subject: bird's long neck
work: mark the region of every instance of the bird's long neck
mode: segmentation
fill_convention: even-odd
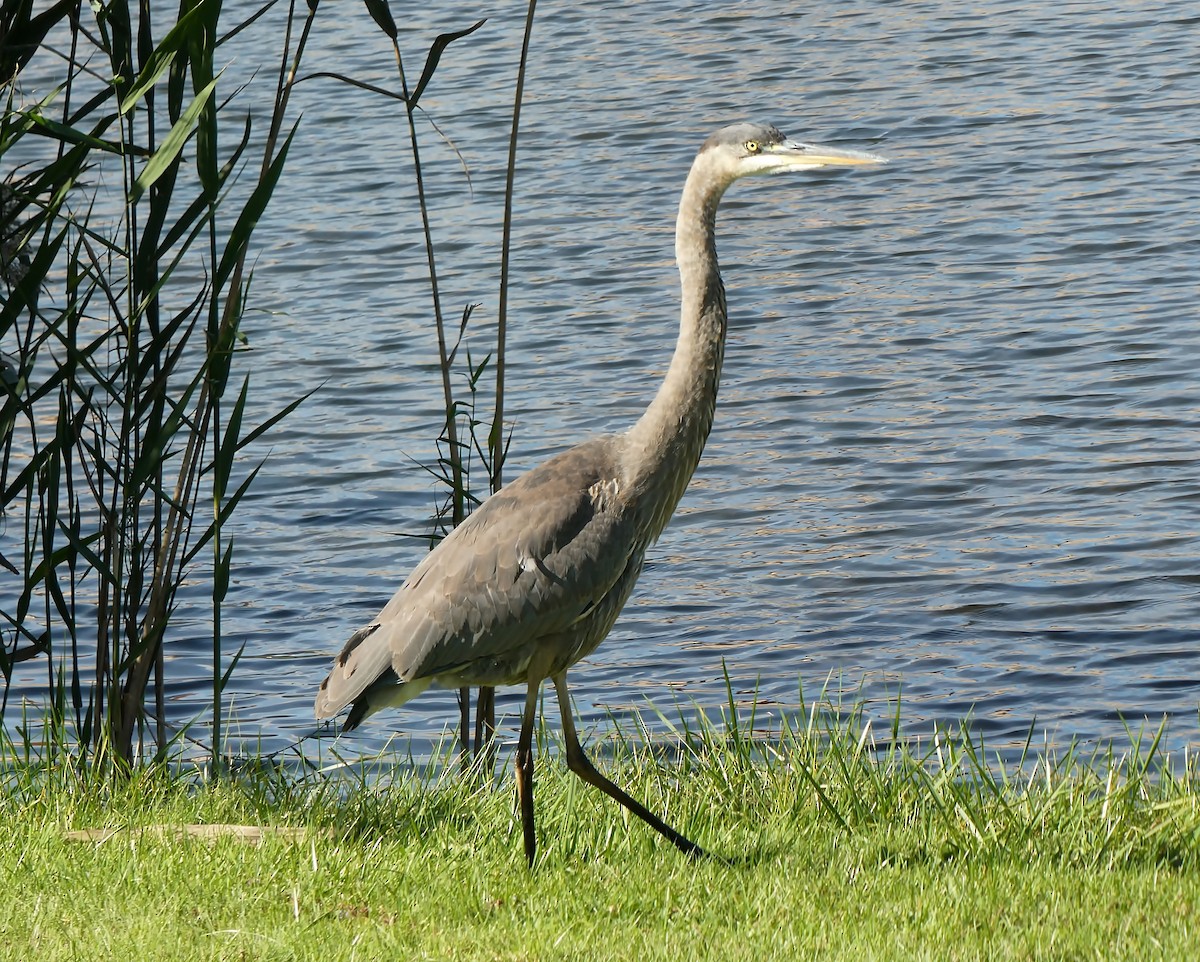
[[[719,272],[714,235],[716,211],[727,183],[712,177],[701,156],[690,172],[681,199],[676,231],[676,254],[681,280],[681,326],[676,348],[664,381],[649,408],[625,437],[624,479],[638,507],[651,543],[661,533],[689,482],[699,460],[712,425],[724,352],[727,318],[725,294]]]

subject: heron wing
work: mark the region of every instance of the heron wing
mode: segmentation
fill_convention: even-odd
[[[350,638],[318,695],[317,716],[329,717],[360,696],[366,688],[390,673],[399,684],[484,664],[498,675],[521,672],[540,640],[567,632],[602,600],[624,572],[637,548],[636,528],[619,494],[610,438],[603,438],[572,448],[522,476],[491,497],[431,551],[377,617]]]

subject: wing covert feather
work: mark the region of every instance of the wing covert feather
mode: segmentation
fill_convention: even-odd
[[[509,658],[543,637],[561,632],[602,599],[621,575],[637,545],[630,514],[617,497],[609,496],[614,478],[607,437],[573,448],[522,476],[484,503],[429,554],[378,617],[379,634],[387,634],[393,668],[403,680],[449,671],[479,660]]]

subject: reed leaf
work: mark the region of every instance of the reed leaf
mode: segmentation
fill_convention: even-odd
[[[0,48],[0,76],[6,81],[16,76],[35,54],[49,32],[77,7],[75,0],[58,0],[47,9],[34,16],[30,16],[34,0],[16,0],[0,6],[0,36],[4,37]]]
[[[365,4],[370,15],[383,32],[394,42],[398,36],[398,29],[391,13],[389,4],[384,0],[364,0]]]
[[[157,181],[160,176],[177,162],[179,155],[190,136],[216,86],[215,78],[198,92],[180,118],[175,122],[158,149],[152,154],[135,180],[129,192],[128,205],[136,205],[146,190]]]
[[[472,34],[482,27],[487,18],[480,20],[470,27],[457,31],[445,33],[437,36],[430,46],[421,75],[415,88],[409,96],[407,103],[409,112],[415,110],[424,91],[432,79],[445,49],[449,44]]]
[[[276,154],[267,167],[238,216],[228,238],[217,269],[214,274],[213,286],[216,291],[224,290],[227,281],[243,253],[253,231],[266,207],[281,174],[297,128],[293,126]]]
[[[193,42],[195,31],[199,23],[208,23],[209,16],[205,8],[213,4],[200,3],[183,13],[158,44],[150,50],[148,56],[143,56],[141,69],[125,93],[117,110],[123,117],[134,108],[146,92],[152,88],[168,70],[181,51],[185,52]]]

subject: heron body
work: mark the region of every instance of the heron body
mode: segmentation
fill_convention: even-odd
[[[349,639],[317,694],[316,716],[326,719],[351,706],[345,730],[383,707],[400,705],[433,684],[448,687],[526,684],[527,694],[516,760],[527,859],[534,859],[532,732],[538,691],[546,677],[554,680],[562,717],[568,764],[573,771],[635,812],[684,851],[697,856],[702,850],[656,817],[594,769],[581,750],[574,728],[565,678],[568,669],[599,646],[616,621],[641,572],[646,550],[662,533],[693,474],[712,425],[724,353],[727,313],[713,235],[717,208],[726,188],[740,177],[797,168],[882,163],[876,155],[790,142],[774,127],[744,123],[723,128],[703,143],[685,183],[675,233],[682,297],[680,333],[668,373],[646,413],[625,433],[598,437],[571,448],[521,476],[496,493],[430,551],[378,616]]]

